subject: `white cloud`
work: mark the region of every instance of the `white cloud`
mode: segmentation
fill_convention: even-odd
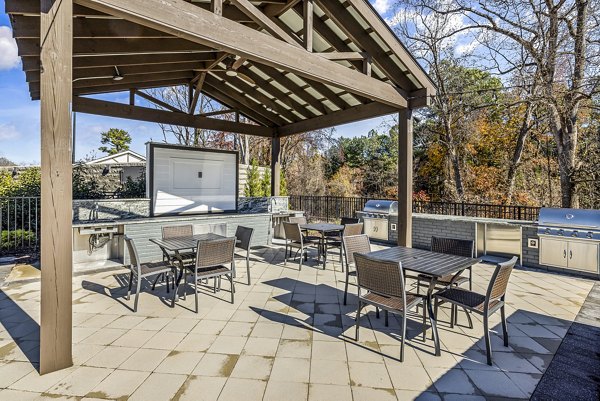
[[[18,66],[20,62],[20,59],[18,55],[18,50],[16,42],[12,36],[12,32],[10,28],[6,26],[0,26],[0,70],[6,70],[14,68]]]
[[[373,7],[381,14],[382,14],[386,13],[389,9],[391,5],[391,0],[376,0],[372,1],[372,3]]]
[[[20,136],[19,132],[15,126],[11,124],[0,124],[0,141],[2,141],[14,139]]]

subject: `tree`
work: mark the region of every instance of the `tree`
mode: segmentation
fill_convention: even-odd
[[[0,166],[14,166],[17,164],[13,162],[12,161],[5,157],[0,157]]]
[[[262,196],[267,197],[271,196],[271,170],[266,168],[262,175],[261,182],[261,188]]]
[[[578,158],[578,145],[580,137],[582,113],[589,103],[600,91],[599,59],[600,53],[600,2],[587,0],[553,0],[524,2],[520,0],[483,0],[476,2],[465,0],[443,1],[445,7],[440,7],[441,0],[421,0],[424,5],[437,15],[463,18],[469,23],[460,30],[468,29],[491,35],[488,47],[496,58],[500,72],[528,71],[531,82],[522,84],[540,88],[530,96],[545,110],[545,119],[556,143],[561,192],[561,206],[566,207],[577,207],[577,176],[580,165]]]
[[[286,177],[283,169],[281,169],[280,172],[280,196],[287,196],[288,194]]]
[[[256,197],[261,196],[263,192],[261,184],[261,180],[260,173],[257,160],[253,159],[250,165],[247,170],[246,185],[245,183],[244,195],[247,197]]]
[[[127,131],[120,129],[112,128],[107,131],[101,133],[101,143],[104,145],[110,145],[108,146],[102,146],[97,149],[109,155],[113,155],[126,150],[129,150],[130,146],[132,140],[130,135]]]

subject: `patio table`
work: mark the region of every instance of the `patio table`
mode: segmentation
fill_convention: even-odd
[[[433,292],[438,279],[443,276],[458,273],[475,264],[481,262],[481,259],[440,253],[419,249],[399,246],[371,252],[367,254],[367,256],[385,261],[401,262],[403,269],[426,275],[432,277],[427,293],[427,308],[432,329],[435,346],[435,356],[441,355],[439,338],[436,323],[436,318],[433,312],[432,301]]]
[[[159,238],[152,238],[148,240],[165,250],[173,253],[180,263],[179,262],[180,271],[176,281],[173,297],[173,307],[178,297],[178,288],[182,279],[185,267],[180,254],[185,251],[195,251],[199,241],[212,241],[227,238],[221,235],[212,233],[207,233],[203,234],[198,234],[188,237],[181,237],[165,239]]]
[[[301,224],[300,226],[301,230],[312,231],[319,232],[320,236],[319,251],[319,256],[322,251],[323,255],[323,270],[326,267],[327,251],[325,248],[325,238],[327,233],[338,232],[343,231],[344,227],[343,225],[328,223],[310,223],[306,224]]]

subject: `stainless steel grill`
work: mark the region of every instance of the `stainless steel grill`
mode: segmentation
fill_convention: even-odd
[[[600,210],[548,208],[542,208],[539,213],[538,228],[538,235],[540,239],[539,263],[543,265],[582,271],[594,274],[600,274]]]
[[[384,241],[397,241],[398,202],[387,200],[370,200],[365,203],[363,210],[356,212],[357,217],[363,221],[364,225],[364,232],[372,239]]]

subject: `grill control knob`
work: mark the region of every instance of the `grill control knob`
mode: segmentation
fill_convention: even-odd
[[[551,231],[550,228],[546,228],[545,230],[545,234],[550,234]]]
[[[559,229],[558,231],[558,235],[563,236],[564,236],[564,231],[563,229]]]
[[[576,230],[574,230],[571,235],[571,237],[578,237],[578,231]]]
[[[586,236],[587,238],[591,239],[593,238],[593,234],[592,232],[588,232]]]

